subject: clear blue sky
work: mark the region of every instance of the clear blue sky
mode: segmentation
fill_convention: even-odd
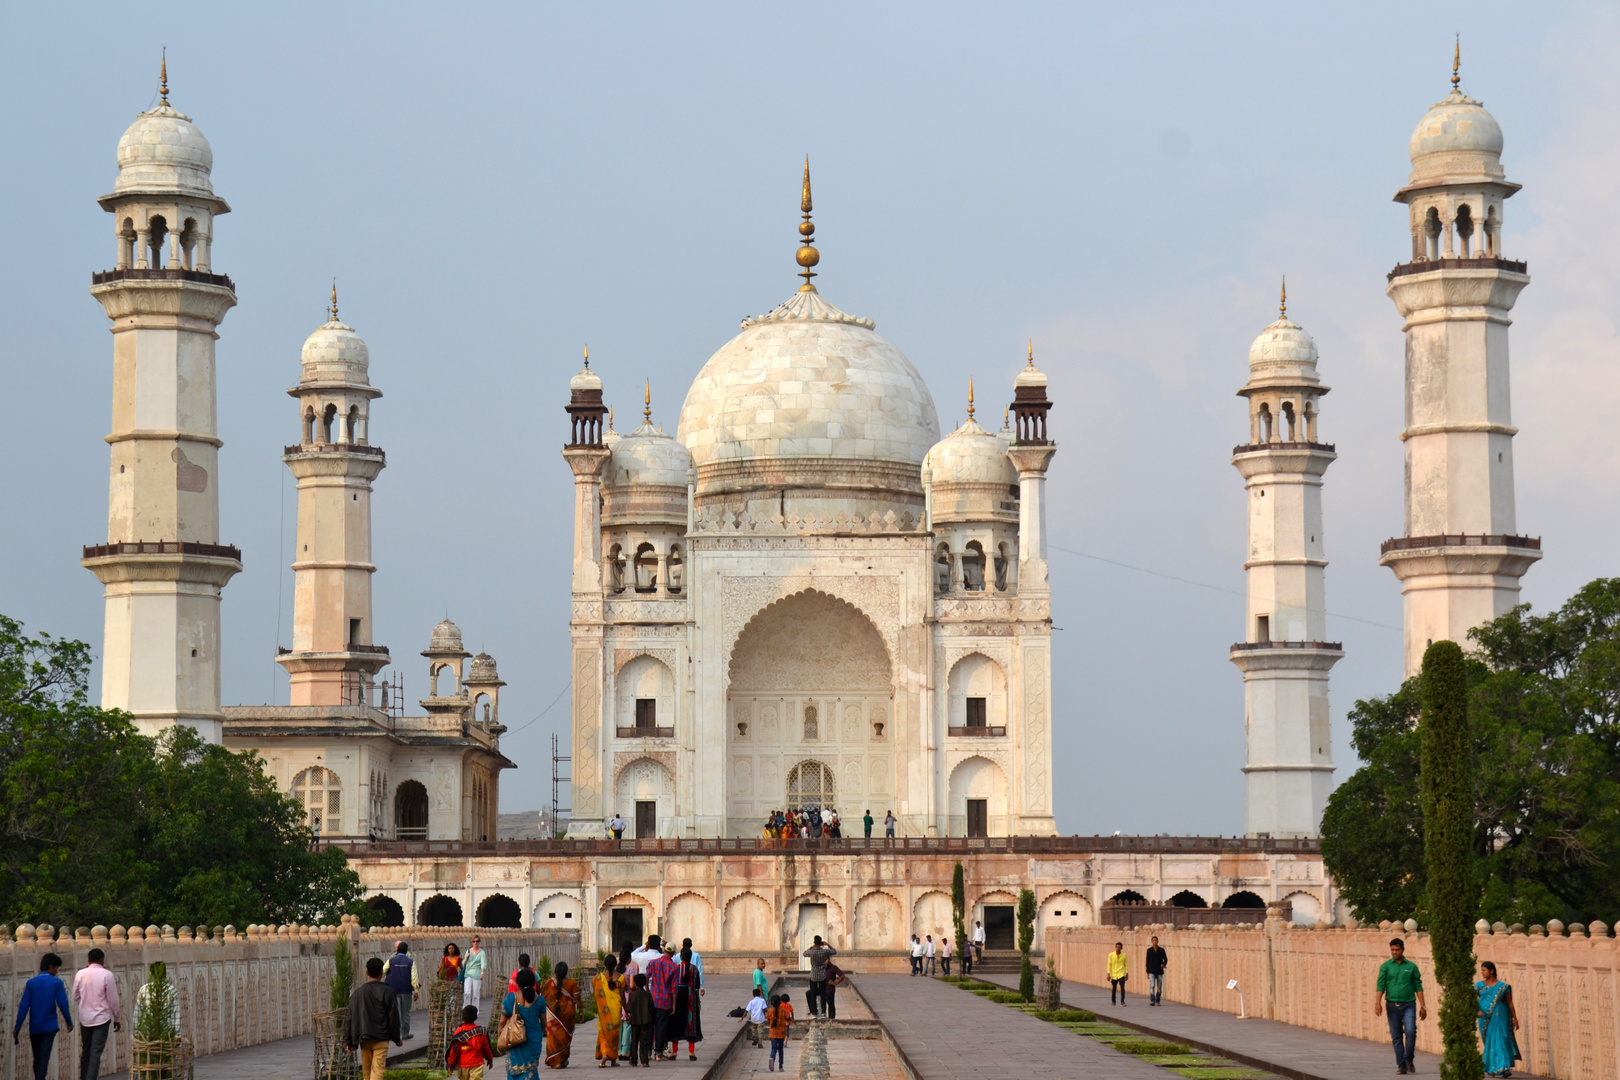
[[[225,590],[226,702],[287,700],[273,649],[290,638],[291,485],[278,455],[296,431],[297,354],[338,276],[344,317],[370,342],[378,402],[371,434],[390,454],[375,497],[377,636],[404,664],[411,697],[427,691],[417,652],[446,611],[502,665],[507,751],[521,766],[501,784],[505,811],[548,801],[548,735],[566,729],[567,699],[529,725],[565,687],[570,478],[561,458],[567,380],[586,341],[621,417],[630,417],[650,376],[655,420],[673,428],[688,381],[745,316],[791,294],[800,160],[813,156],[823,293],[844,309],[871,317],[926,375],[946,426],[960,419],[970,374],[985,412],[1009,392],[1029,337],[1051,379],[1058,453],[1051,472],[1059,820],[1063,832],[1240,832],[1243,693],[1226,648],[1243,634],[1244,495],[1228,453],[1247,433],[1241,386],[1249,341],[1272,318],[1279,274],[1289,274],[1290,313],[1317,337],[1329,386],[1320,433],[1340,449],[1325,488],[1330,633],[1347,647],[1332,679],[1339,778],[1355,768],[1343,714],[1356,698],[1393,690],[1400,677],[1400,596],[1376,546],[1401,530],[1402,337],[1383,274],[1408,251],[1404,209],[1389,200],[1407,175],[1406,140],[1427,107],[1446,93],[1453,33],[1463,31],[1464,88],[1494,111],[1506,134],[1505,167],[1526,189],[1508,205],[1505,253],[1531,261],[1513,332],[1520,531],[1545,537],[1547,557],[1527,576],[1525,599],[1544,607],[1617,566],[1620,246],[1620,38],[1611,8],[1597,5],[1473,5],[1255,5],[180,5],[134,14],[126,5],[10,5],[0,17],[0,77],[13,125],[0,192],[12,210],[0,292],[7,401],[0,609],[38,629],[100,643],[101,588],[77,563],[80,545],[104,539],[111,344],[88,275],[113,263],[111,224],[93,199],[111,188],[118,135],[154,98],[159,47],[168,46],[173,100],[213,141],[215,187],[235,209],[218,223],[213,263],[239,284],[218,348],[223,540],[243,548],[246,570]]]

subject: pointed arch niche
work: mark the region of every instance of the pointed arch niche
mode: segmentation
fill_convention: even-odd
[[[867,806],[890,806],[893,792],[892,671],[888,649],[878,627],[861,611],[847,601],[812,589],[784,597],[757,612],[740,631],[728,665],[728,835],[755,836],[767,812],[788,806],[788,780],[795,767],[809,758],[821,762],[838,801],[831,803],[847,822],[857,822]]]

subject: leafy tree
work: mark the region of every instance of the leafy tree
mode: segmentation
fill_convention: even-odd
[[[1620,908],[1620,601],[1620,579],[1599,579],[1585,586],[1557,611],[1536,616],[1523,606],[1469,633],[1479,650],[1465,658],[1475,771],[1472,838],[1474,874],[1481,891],[1475,918],[1515,923],[1590,921]],[[1365,765],[1333,793],[1323,818],[1323,858],[1357,917],[1365,921],[1415,917],[1428,922],[1420,782],[1417,679],[1389,697],[1357,702],[1350,714],[1353,744]]]
[[[0,615],[0,920],[19,922],[239,925],[253,923],[336,922],[344,912],[375,918],[360,902],[359,880],[338,849],[317,850],[298,803],[278,790],[256,757],[207,744],[190,728],[174,727],[155,740],[139,735],[126,715],[89,705],[87,690],[91,659],[88,645],[43,635],[27,637],[20,623]]]
[[[1034,980],[1030,957],[1034,934],[1034,923],[1036,916],[1035,894],[1028,888],[1020,890],[1017,909],[1018,929],[1018,945],[1021,955],[1019,992],[1023,1000],[1027,1002],[1034,1000]]]
[[[1431,939],[1437,979],[1442,989],[1439,1020],[1444,1046],[1441,1074],[1443,1080],[1482,1080],[1483,1068],[1475,1037],[1476,998],[1472,992],[1474,923],[1481,890],[1472,867],[1475,817],[1474,748],[1469,722],[1466,666],[1462,650],[1454,641],[1437,641],[1426,649],[1421,672],[1421,802],[1423,813]]]
[[[967,940],[965,928],[965,887],[963,865],[958,861],[954,867],[951,891],[954,947],[960,961],[966,956]]]

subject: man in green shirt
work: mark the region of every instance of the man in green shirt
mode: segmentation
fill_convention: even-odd
[[[874,824],[874,820],[868,808],[864,814],[863,821],[865,838],[870,840]]]
[[[1427,1013],[1421,975],[1416,964],[1404,958],[1404,939],[1396,938],[1390,941],[1391,959],[1381,964],[1377,977],[1374,1014],[1387,1014],[1388,1024],[1397,1062],[1397,1074],[1415,1073],[1416,1024],[1419,1019],[1426,1019]]]

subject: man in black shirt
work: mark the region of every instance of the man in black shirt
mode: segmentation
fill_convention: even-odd
[[[367,982],[352,990],[345,1020],[345,1043],[350,1052],[359,1050],[363,1080],[381,1080],[386,1066],[387,1043],[401,1046],[402,1042],[395,1005],[396,992],[383,981],[383,961],[379,958],[370,958],[366,966]]]
[[[1159,945],[1159,939],[1156,935],[1151,938],[1151,944],[1146,952],[1145,967],[1149,982],[1149,1006],[1160,1005],[1162,997],[1163,978],[1167,963],[1166,950]]]

